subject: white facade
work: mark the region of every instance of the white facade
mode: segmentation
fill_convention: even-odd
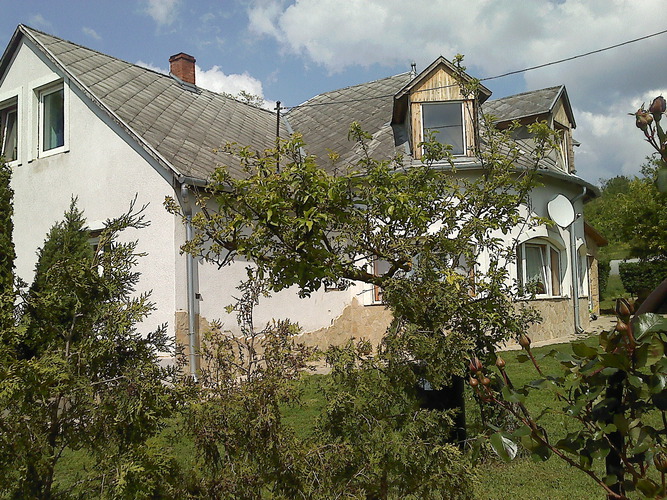
[[[142,276],[138,292],[151,290],[157,310],[140,329],[147,331],[167,322],[170,333],[187,345],[189,328],[203,330],[214,320],[220,320],[226,329],[237,331],[236,318],[223,310],[240,294],[236,287],[246,276],[246,262],[239,262],[222,269],[195,259],[193,271],[188,275],[186,258],[179,251],[186,238],[186,231],[181,220],[167,213],[162,204],[166,195],[181,200],[181,185],[187,182],[135,134],[130,126],[98,103],[81,83],[74,80],[27,37],[22,37],[3,73],[0,82],[0,111],[14,105],[18,111],[17,159],[9,163],[13,171],[15,243],[17,253],[16,270],[19,277],[31,283],[38,250],[51,226],[61,220],[73,197],[78,198],[78,207],[83,210],[91,230],[101,229],[104,220],[124,213],[136,196],[136,207],[147,205],[145,216],[152,224],[139,232],[129,232],[123,237],[139,241],[138,251],[148,254],[138,262]],[[257,325],[284,317],[298,322],[305,332],[317,332],[323,343],[333,341],[331,336],[347,330],[347,336],[381,338],[389,317],[383,305],[377,303],[372,285],[357,284],[346,290],[318,291],[307,299],[299,299],[295,290],[285,290],[262,302],[257,309]],[[572,240],[569,231],[574,230],[577,251],[586,256],[583,220],[579,219],[569,228],[539,226],[532,229],[518,228],[506,237],[508,243],[545,242],[558,251],[558,288],[554,285],[541,296],[544,303],[558,302],[558,313],[565,323],[563,334],[572,332],[573,322],[562,318],[565,310],[572,317]],[[531,194],[531,210],[534,215],[547,218],[546,204],[559,192],[574,201],[575,213],[582,213],[582,184],[568,181],[567,174],[543,177],[543,185]],[[43,146],[44,92],[63,88],[64,126],[59,145],[48,150]],[[508,268],[514,279],[522,272],[513,262]],[[588,293],[587,281],[583,279],[579,295],[585,299]],[[188,282],[193,288],[194,302],[188,300]],[[194,325],[187,322],[190,308],[194,319]],[[581,319],[588,318],[585,301]],[[485,256],[480,255],[478,264],[483,267]]]
[[[17,102],[19,115],[18,144],[18,158],[12,162],[12,186],[14,190],[14,239],[17,255],[16,274],[28,283],[32,281],[38,248],[42,246],[47,233],[54,224],[62,219],[73,197],[78,198],[78,207],[82,209],[91,230],[100,229],[104,221],[127,211],[132,200],[137,197],[136,207],[148,204],[145,214],[151,225],[140,232],[129,232],[123,237],[139,240],[138,251],[148,253],[150,257],[141,259],[138,270],[142,273],[142,289],[153,290],[152,298],[158,308],[150,319],[148,330],[161,323],[173,324],[173,312],[176,306],[175,291],[184,285],[176,282],[177,276],[176,268],[184,266],[184,260],[176,251],[183,233],[180,221],[166,212],[162,205],[165,196],[174,193],[154,161],[55,67],[25,38],[0,83],[0,103]],[[55,152],[40,152],[40,114],[39,97],[41,89],[60,86],[64,88],[65,122],[65,144]]]

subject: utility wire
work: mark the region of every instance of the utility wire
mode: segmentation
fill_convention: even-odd
[[[537,69],[573,60],[579,58],[602,52],[640,41],[663,34],[667,33],[667,29],[655,33],[634,39],[613,45],[581,54],[543,64],[509,72],[499,75],[480,79],[480,81],[485,81],[504,77]]]
[[[565,62],[599,53],[640,41],[667,33],[667,29],[658,32],[595,50],[573,56],[550,62],[526,68],[508,72],[498,75],[479,79],[479,81],[486,81],[505,77],[547,67]],[[366,101],[371,100],[381,99],[394,96],[394,94],[385,94],[376,96],[328,102],[316,103],[306,103],[288,108],[283,107],[282,109],[288,109],[332,105]],[[447,88],[458,86],[458,83],[425,89],[418,90],[422,92]]]

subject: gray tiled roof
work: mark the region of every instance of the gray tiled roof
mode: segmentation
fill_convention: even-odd
[[[361,124],[361,128],[374,136],[368,145],[371,152],[377,158],[388,158],[398,151],[404,153],[407,135],[398,130],[396,139],[391,123],[394,101],[393,96],[410,81],[410,73],[404,73],[398,75],[321,94],[290,110],[286,116],[293,130],[303,135],[308,153],[326,161],[328,152],[332,151],[341,155],[341,162],[351,162],[357,155],[353,148],[354,144],[348,138],[349,125],[355,121]]]
[[[563,90],[563,85],[532,91],[526,92],[502,98],[488,101],[483,105],[482,110],[484,113],[492,115],[500,121],[509,121],[549,113]]]
[[[403,125],[390,125],[394,102],[394,95],[410,81],[410,73],[399,75],[321,94],[290,110],[287,117],[294,130],[303,133],[308,152],[326,160],[330,150],[341,154],[341,163],[354,162],[360,158],[359,152],[355,150],[347,135],[350,123],[354,121],[361,122],[362,128],[374,136],[368,144],[371,154],[378,158],[388,158],[397,152],[406,155],[406,161],[410,160],[407,148],[407,134]],[[507,121],[529,116],[549,113],[564,87],[555,87],[532,91],[492,101],[486,101],[482,112],[492,114],[500,121]],[[528,167],[528,159],[535,146],[530,138],[516,138],[517,143],[526,156],[518,160],[518,166]],[[552,170],[559,170],[556,155],[543,159],[543,167]]]
[[[21,25],[17,31],[32,39],[54,63],[58,64],[92,98],[153,155],[176,173],[205,180],[219,163],[228,165],[233,173],[241,175],[239,158],[213,151],[231,141],[260,150],[272,147],[275,142],[276,116],[273,112],[245,104],[223,95],[183,84],[174,78],[112,57]],[[331,151],[339,153],[341,165],[355,163],[362,154],[348,138],[349,125],[356,120],[372,136],[367,145],[371,155],[377,158],[388,158],[398,153],[404,155],[407,164],[412,160],[408,145],[408,134],[404,125],[391,124],[395,102],[394,95],[411,82],[410,72],[321,94],[290,110],[285,116],[290,126],[281,123],[281,138],[289,135],[288,129],[303,134],[307,151],[319,158],[322,166],[331,165],[327,158]],[[562,85],[485,102],[482,112],[494,114],[500,122],[548,113],[564,90]],[[529,154],[534,147],[531,138],[517,138],[522,150]],[[553,158],[546,162],[546,168],[558,171],[557,161]],[[9,48],[0,62],[0,73],[6,69]]]
[[[214,149],[231,142],[252,146],[261,150],[275,145],[276,118],[274,113],[201,88],[192,89],[171,77],[103,54],[21,25],[20,30],[37,42],[51,59],[59,64],[77,80],[126,127],[148,146],[157,152],[177,173],[205,180],[216,165],[224,163],[239,174],[239,159],[228,154],[214,153]],[[282,127],[281,136],[288,136],[287,128]]]

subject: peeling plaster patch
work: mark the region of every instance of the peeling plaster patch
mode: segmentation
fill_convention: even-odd
[[[379,305],[367,306],[361,305],[357,299],[353,298],[351,304],[345,307],[341,315],[332,320],[331,326],[307,333],[301,334],[296,340],[302,344],[311,347],[316,347],[323,350],[332,345],[339,346],[351,339],[367,339],[375,346],[379,345],[392,319],[392,314],[386,307]]]

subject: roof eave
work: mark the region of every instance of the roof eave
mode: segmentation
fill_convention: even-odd
[[[566,112],[571,123],[571,128],[574,129],[576,128],[576,123],[567,91],[564,85],[562,85],[559,94],[556,99],[552,105],[552,109],[558,99],[562,96],[564,103]]]
[[[11,39],[4,52],[0,61],[0,81],[3,77],[9,65],[14,53],[19,46],[21,37],[25,34],[24,25],[20,24],[16,29],[13,34]]]
[[[599,246],[597,247],[607,246],[609,242],[605,236],[603,235],[596,229],[585,220],[584,221],[584,228],[585,234],[589,236]]]
[[[409,83],[396,93],[395,99],[399,99],[410,92],[410,90],[439,65],[441,64],[448,68],[452,73],[456,73],[459,71],[452,63],[442,56],[440,56],[426,68],[416,76]],[[491,96],[492,92],[486,87],[480,83],[478,83],[477,91],[480,104],[486,101]],[[471,76],[464,72],[462,77],[469,82],[474,80]]]

